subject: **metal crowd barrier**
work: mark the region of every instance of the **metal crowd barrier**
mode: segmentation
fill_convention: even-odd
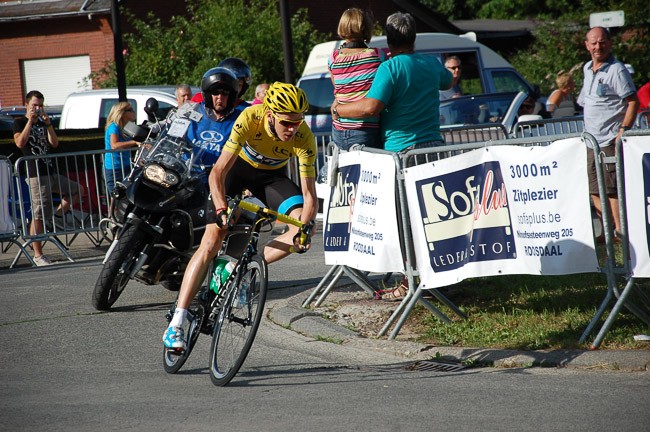
[[[135,150],[92,150],[83,152],[52,154],[41,156],[23,156],[16,161],[12,175],[13,179],[12,183],[16,185],[15,199],[11,199],[11,207],[16,217],[16,224],[22,238],[27,241],[21,246],[25,247],[36,241],[51,241],[70,261],[74,261],[67,250],[80,234],[84,234],[95,246],[99,246],[105,238],[101,231],[99,221],[108,216],[108,207],[110,199],[106,193],[107,188],[103,168],[103,158],[106,153],[115,153]],[[42,209],[41,217],[44,227],[44,233],[30,234],[30,226],[36,211],[31,198],[29,177],[34,177],[40,188],[47,178],[52,179],[52,187],[59,191],[52,194],[52,215],[47,216]],[[63,196],[72,197],[72,187],[65,188],[59,176],[66,177],[80,186],[79,198],[72,206],[69,213],[59,219],[55,214]],[[115,173],[117,178],[125,178],[129,173],[127,168]],[[10,267],[15,265],[20,256],[19,251]]]
[[[399,155],[397,183],[399,212],[401,213],[401,224],[400,228],[404,242],[404,261],[409,287],[416,287],[415,278],[420,275],[417,270],[414,252],[409,212],[404,179],[402,172],[403,167],[421,164],[423,155],[428,160],[442,159],[441,154],[458,154],[490,146],[517,145],[521,146],[544,145],[549,141],[554,141],[578,136],[582,134],[566,134],[562,135],[550,135],[542,138],[536,137],[498,140],[412,150]],[[399,318],[388,339],[392,339],[396,337],[409,314],[418,301],[422,302],[422,288],[418,287],[416,290],[410,289],[405,297],[379,332],[379,336],[385,335],[388,330],[399,316]],[[462,318],[466,318],[465,314],[450,301],[437,289],[431,289],[430,292],[441,302],[446,305],[457,315]],[[443,322],[451,322],[446,316]],[[439,312],[433,312],[438,316],[443,313]],[[428,308],[433,311],[431,304]]]
[[[363,151],[393,155],[397,170],[397,203],[400,216],[398,228],[401,236],[405,274],[411,287],[416,287],[416,279],[419,275],[414,253],[408,205],[402,168],[430,160],[442,159],[448,155],[453,155],[489,146],[507,145],[530,146],[546,145],[550,142],[573,137],[580,137],[591,142],[598,159],[602,159],[596,141],[589,133],[577,133],[548,135],[513,139],[492,140],[484,142],[449,145],[443,147],[414,150],[401,154],[372,149],[363,149]],[[628,298],[630,291],[635,289],[634,281],[629,276],[629,243],[627,239],[627,227],[622,221],[623,243],[623,266],[616,266],[613,244],[614,240],[610,230],[611,222],[607,214],[603,212],[603,229],[605,233],[607,256],[606,265],[599,270],[606,275],[608,290],[605,298],[579,342],[583,342],[601,317],[610,301],[616,297],[617,302],[592,346],[598,347],[620,308],[624,306],[645,322],[650,324],[650,317],[640,308],[631,303]],[[399,318],[388,339],[392,339],[396,337],[410,312],[418,301],[447,324],[452,321],[432,304],[422,298],[422,290],[419,286],[416,290],[412,288],[379,332],[379,336],[385,335],[393,324]],[[331,282],[321,294],[318,301],[321,302],[344,272],[358,285],[365,290],[373,284],[358,270],[344,266],[333,266],[302,306],[307,306],[319,293],[328,279],[332,278]],[[436,299],[447,306],[455,314],[463,319],[467,316],[437,289],[429,289]],[[619,188],[621,220],[625,220],[624,180],[622,180],[622,168],[617,168],[619,176]],[[607,202],[601,165],[596,165],[602,203]],[[629,281],[621,293],[618,288],[618,278],[622,275]],[[650,135],[650,131],[630,131],[625,134],[631,135]],[[640,293],[647,303],[650,309],[650,300],[644,294]],[[621,151],[616,151],[620,160]],[[622,160],[617,165],[622,167]]]
[[[514,125],[512,137],[515,138],[538,137],[545,137],[551,135],[574,134],[582,132],[584,128],[583,116],[575,116],[573,117],[567,117],[551,119],[518,122]],[[552,141],[545,141],[543,145],[548,145]]]
[[[24,255],[32,265],[35,265],[34,260],[19,240],[21,236],[21,232],[19,228],[20,219],[19,214],[14,206],[17,200],[16,184],[14,180],[13,167],[8,157],[4,156],[0,156],[0,200],[0,236],[1,252],[6,253],[12,245],[16,245],[19,249],[17,256]]]
[[[614,237],[612,232],[609,212],[603,210],[603,227],[606,243],[607,259],[605,271],[608,281],[608,290],[595,315],[580,339],[580,343],[584,342],[602,316],[612,299],[617,299],[608,316],[591,345],[592,350],[598,348],[618,315],[623,306],[645,323],[650,326],[650,298],[637,287],[635,278],[631,276],[629,234],[627,220],[627,212],[623,158],[623,139],[616,141],[616,157],[602,157],[597,142],[594,147],[594,153],[599,184],[599,194],[602,205],[606,205],[608,199],[603,178],[603,169],[601,163],[610,164],[615,164],[617,180],[617,193],[619,201],[619,212],[621,228],[622,252],[622,263],[617,265],[614,247]],[[638,136],[646,136],[650,138],[650,129],[634,129],[624,133],[621,137]],[[636,293],[645,307],[645,311],[631,302],[628,298],[632,292]],[[619,290],[618,281],[620,277],[627,281],[623,290]]]
[[[465,126],[447,127],[441,127],[441,134],[446,144],[450,145],[475,142],[482,142],[492,140],[500,140],[508,138],[508,134],[506,128],[503,124],[490,124],[488,125]]]

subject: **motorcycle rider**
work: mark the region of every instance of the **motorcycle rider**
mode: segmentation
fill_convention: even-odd
[[[247,107],[251,105],[249,102],[241,99],[242,95],[246,92],[252,82],[252,76],[251,71],[247,63],[239,58],[231,57],[221,61],[218,66],[227,68],[233,71],[239,80],[240,88],[237,101],[235,106],[240,106]]]
[[[244,108],[250,106],[250,103],[241,99],[241,97],[249,87],[252,82],[252,76],[250,68],[244,60],[234,57],[223,59],[218,65],[218,67],[224,67],[231,70],[239,80],[239,87],[240,89],[236,98],[235,107],[239,107],[240,106]],[[203,95],[201,91],[192,97],[191,101],[199,103],[203,101]]]
[[[177,117],[186,117],[189,111],[195,111],[203,116],[199,122],[192,122],[187,132],[187,138],[195,144],[194,151],[204,165],[211,166],[215,164],[237,118],[244,108],[235,106],[239,89],[239,82],[232,70],[222,67],[216,67],[207,71],[204,75],[201,82],[201,93],[203,97],[203,101],[199,103],[192,102],[183,104],[177,111]]]
[[[309,107],[306,95],[303,90],[290,84],[276,82],[269,88],[263,105],[256,105],[246,109],[237,120],[222,155],[211,172],[209,181],[211,196],[208,202],[206,230],[202,238],[201,244],[186,268],[174,315],[163,337],[165,347],[173,349],[185,349],[184,330],[188,307],[196,294],[212,259],[216,256],[228,231],[228,227],[224,225],[226,216],[226,195],[234,196],[246,188],[271,208],[307,223],[315,217],[318,207],[315,185],[315,169],[316,145],[314,137],[308,125],[304,123],[304,113]],[[294,239],[299,229],[292,226],[288,231],[269,243],[263,250],[264,259],[270,263],[288,256],[293,251],[308,250]],[[298,162],[301,182],[300,187],[286,176],[286,166],[290,157],[298,156]]]

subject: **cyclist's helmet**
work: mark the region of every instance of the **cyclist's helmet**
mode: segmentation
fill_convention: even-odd
[[[300,88],[290,84],[279,82],[275,82],[268,88],[264,102],[264,109],[272,111],[276,113],[305,113],[309,108],[309,104],[305,92]]]
[[[227,68],[234,72],[235,76],[239,79],[242,79],[244,82],[239,92],[239,97],[244,94],[249,87],[252,82],[252,76],[250,68],[246,62],[241,59],[233,57],[230,57],[220,62],[218,66],[221,67]]]
[[[204,75],[201,82],[201,89],[205,107],[213,108],[212,92],[218,89],[222,89],[230,91],[225,112],[230,112],[234,107],[237,99],[237,95],[239,88],[239,81],[232,71],[223,67],[218,67],[208,70]]]

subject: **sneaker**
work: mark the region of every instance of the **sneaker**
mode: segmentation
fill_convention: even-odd
[[[163,337],[163,341],[166,348],[184,350],[186,347],[186,343],[184,339],[184,333],[182,328],[178,327],[169,327],[166,331]]]
[[[34,257],[34,261],[37,266],[47,266],[52,265],[52,262],[44,255],[42,255],[38,257]]]

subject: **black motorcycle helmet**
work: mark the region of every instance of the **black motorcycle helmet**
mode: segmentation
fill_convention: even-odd
[[[205,106],[214,109],[212,97],[212,92],[218,89],[222,89],[230,91],[225,112],[230,112],[234,107],[237,100],[237,96],[239,89],[239,80],[231,70],[223,67],[218,67],[208,70],[204,75],[201,82],[201,90]]]
[[[234,73],[238,79],[243,79],[244,83],[241,87],[239,94],[239,98],[243,95],[249,87],[252,82],[252,78],[251,71],[249,67],[246,62],[241,59],[233,57],[230,57],[220,62],[218,66],[223,67],[229,69],[234,72]]]

